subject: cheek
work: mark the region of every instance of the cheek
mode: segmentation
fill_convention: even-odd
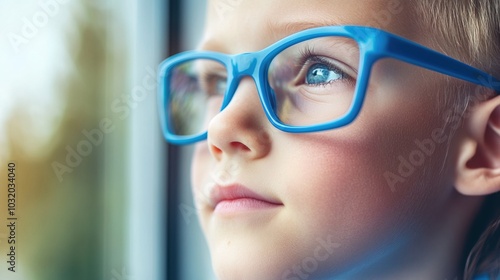
[[[397,175],[401,164],[399,158],[407,158],[416,149],[415,140],[429,138],[431,129],[428,123],[438,123],[436,114],[419,115],[410,109],[403,114],[396,112],[379,113],[375,122],[371,110],[366,110],[352,126],[323,134],[298,136],[299,141],[295,142],[290,146],[283,146],[277,162],[288,162],[281,177],[285,202],[289,207],[290,220],[297,236],[307,236],[306,240],[315,240],[324,236],[334,236],[336,242],[341,244],[336,253],[325,266],[333,268],[332,264],[349,266],[365,259],[361,256],[368,256],[372,253],[382,252],[386,248],[395,248],[389,244],[403,243],[419,231],[423,231],[427,220],[436,210],[437,205],[441,205],[449,191],[438,185],[438,178],[442,175],[440,171],[431,171],[428,166],[440,165],[445,157],[445,149],[439,150],[437,146],[433,153],[425,158],[421,166],[414,166],[413,173],[405,177],[399,176],[404,180],[397,183],[397,189],[392,188],[385,174],[391,172]],[[289,151],[294,151],[292,159]],[[400,118],[394,118],[398,113]]]
[[[287,187],[284,193],[285,204],[288,208],[293,230],[300,237],[306,236],[305,240],[315,240],[322,237],[331,236],[341,245],[330,259],[330,263],[341,265],[344,261],[347,267],[351,262],[357,262],[356,258],[364,252],[377,251],[394,238],[394,229],[407,227],[402,220],[402,216],[418,202],[414,201],[409,204],[403,204],[401,194],[393,194],[381,175],[384,168],[380,163],[380,155],[372,149],[368,150],[353,143],[326,149],[310,150],[301,157],[296,157],[296,164],[291,164],[283,177],[287,178],[283,184]],[[305,162],[309,163],[305,170],[304,166]]]

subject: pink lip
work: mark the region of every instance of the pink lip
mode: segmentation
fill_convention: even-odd
[[[262,210],[284,205],[282,203],[274,199],[262,196],[241,185],[231,185],[226,187],[217,186],[212,189],[210,193],[210,201],[214,208],[214,212],[223,213],[230,213],[242,211],[257,210]]]

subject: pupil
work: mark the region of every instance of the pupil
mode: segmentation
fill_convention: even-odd
[[[309,71],[306,81],[307,84],[314,84],[323,83],[327,82],[327,80],[329,76],[329,70],[323,65],[314,65]]]

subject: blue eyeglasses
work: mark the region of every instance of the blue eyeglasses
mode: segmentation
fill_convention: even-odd
[[[366,93],[371,70],[374,63],[383,58],[392,58],[486,87],[500,93],[500,81],[487,73],[433,50],[403,38],[376,28],[359,26],[327,26],[305,30],[282,39],[260,51],[233,55],[207,51],[189,51],[175,55],[162,62],[159,73],[159,109],[162,128],[167,141],[174,144],[189,144],[206,139],[208,122],[229,104],[241,79],[247,75],[253,78],[266,116],[275,127],[285,132],[296,133],[316,132],[342,127],[352,122],[360,112]]]

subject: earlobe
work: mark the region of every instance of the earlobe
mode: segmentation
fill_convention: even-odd
[[[467,195],[486,195],[500,191],[500,95],[474,106],[468,118],[464,119],[464,137],[459,145],[455,179],[455,188],[461,193]]]

